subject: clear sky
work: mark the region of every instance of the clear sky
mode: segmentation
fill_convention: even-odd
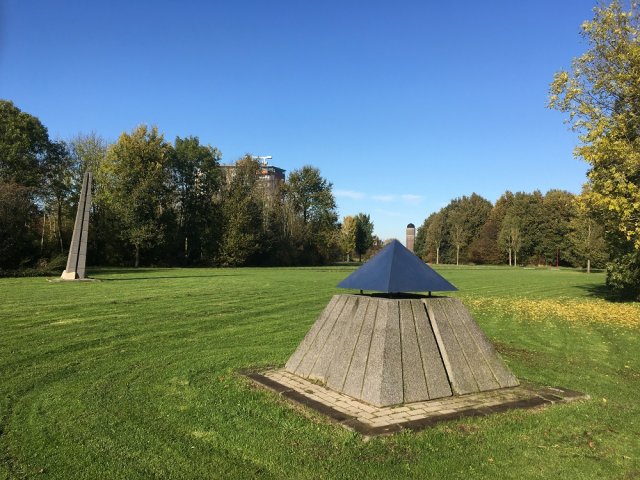
[[[158,126],[168,140],[192,134],[222,151],[224,163],[232,163],[245,153],[274,156],[271,163],[289,171],[311,163],[333,184],[341,216],[369,212],[380,238],[403,237],[407,222],[418,224],[453,198],[476,192],[493,202],[505,191],[564,189],[579,193],[588,166],[572,154],[577,138],[563,122],[563,114],[546,109],[548,85],[555,73],[587,48],[579,35],[581,21],[591,18],[595,0],[479,1],[321,1],[71,0],[0,0],[0,98],[12,100],[19,108],[38,117],[55,140],[93,131],[110,140],[142,123]]]

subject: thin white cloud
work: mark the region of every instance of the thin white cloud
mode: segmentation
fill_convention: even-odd
[[[407,203],[412,204],[416,204],[420,202],[423,198],[421,195],[408,194],[404,194],[400,197]]]
[[[382,209],[375,209],[375,212],[378,213],[388,216],[393,217],[402,217],[406,215],[406,214],[402,212],[386,210]]]
[[[335,196],[341,198],[350,198],[355,200],[359,200],[365,198],[365,194],[361,192],[349,190],[335,190],[334,193]]]
[[[387,194],[384,194],[380,195],[373,195],[371,198],[378,201],[385,202],[390,202],[394,200],[395,199],[395,195]]]

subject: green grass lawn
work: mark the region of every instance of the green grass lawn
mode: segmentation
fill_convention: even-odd
[[[99,270],[90,273],[101,282],[57,283],[42,278],[0,279],[0,478],[58,478],[62,479],[211,478],[381,478],[487,478],[632,479],[640,476],[640,305],[609,302],[601,298],[604,275],[562,270],[456,267],[442,267],[439,271],[460,289],[459,294],[520,380],[578,390],[592,395],[589,401],[448,422],[426,430],[363,441],[361,437],[304,410],[293,408],[271,392],[256,388],[236,370],[283,365],[350,270],[348,267],[295,269],[173,269]]]

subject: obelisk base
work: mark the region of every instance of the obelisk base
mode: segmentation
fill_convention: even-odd
[[[71,272],[67,272],[66,270],[62,272],[61,279],[64,280],[74,280],[78,279],[78,277],[77,273],[72,271]]]

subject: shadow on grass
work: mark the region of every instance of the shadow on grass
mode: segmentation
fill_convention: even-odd
[[[207,274],[203,273],[202,275],[193,274],[187,275],[170,275],[176,269],[170,268],[100,268],[98,269],[89,271],[89,276],[106,282],[115,281],[153,280],[160,279],[175,279],[212,278],[228,276],[238,276],[243,274],[239,272],[229,273],[219,273],[211,274],[209,268]],[[129,275],[131,274],[137,274],[133,277],[113,278],[107,278],[101,276],[103,275]],[[197,270],[188,273],[195,273]]]
[[[219,275],[202,275],[180,276],[159,276],[137,277],[115,278],[111,278],[93,277],[103,282],[120,281],[149,280],[170,279],[178,280],[176,279],[211,278],[223,277],[232,276],[237,276],[239,275],[224,274]]]
[[[91,274],[127,274],[136,273],[161,272],[169,272],[175,269],[171,268],[162,268],[142,267],[138,268],[130,267],[96,267],[89,270]]]
[[[603,285],[581,285],[577,287],[587,292],[590,296],[605,300],[609,302],[616,303],[632,303],[635,301],[633,299],[625,298],[612,292],[606,285],[602,284]]]

